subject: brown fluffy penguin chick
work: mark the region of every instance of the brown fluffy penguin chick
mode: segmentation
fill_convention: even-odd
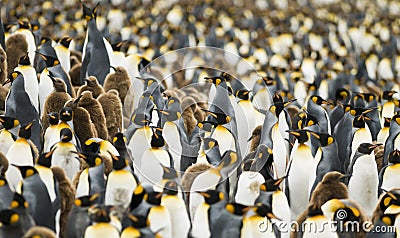
[[[6,177],[5,176],[5,172],[8,170],[9,164],[7,157],[1,152],[0,153],[0,176]]]
[[[202,97],[199,95],[195,94],[191,94],[190,97],[191,97],[195,100],[196,104],[196,109],[194,111],[194,115],[197,121],[200,122],[205,120],[207,116],[207,113],[201,109],[205,109],[202,104],[204,103]]]
[[[112,89],[99,96],[97,100],[98,100],[102,107],[106,120],[106,124],[109,138],[107,139],[112,142],[113,137],[118,131],[122,131],[123,129],[123,110],[121,100],[118,94],[117,90]]]
[[[0,85],[0,111],[5,111],[5,104],[7,96],[9,92],[9,88],[8,88],[4,86]]]
[[[1,46],[0,49],[0,84],[3,84],[6,80],[8,75],[7,66],[7,55],[5,51]]]
[[[252,133],[250,143],[250,152],[252,152],[256,150],[260,142],[262,129],[262,125],[258,125],[260,126],[255,127]]]
[[[194,130],[198,122],[197,121],[191,108],[190,107],[185,110],[184,110],[182,114],[184,125],[186,131],[188,136],[190,136]]]
[[[105,92],[103,88],[99,83],[96,77],[94,76],[89,76],[89,77],[85,79],[85,85],[82,85],[79,89],[77,93],[77,96],[81,95],[84,91],[88,91],[92,92],[92,94],[93,98],[97,98],[97,97]]]
[[[191,166],[187,168],[187,169],[182,177],[182,187],[183,191],[190,191],[192,184],[196,177],[200,174],[204,172],[212,167],[210,164],[203,163],[200,163],[192,165]]]
[[[80,98],[79,97],[76,99],[72,99],[67,102],[66,101],[65,107],[70,107],[73,111],[73,119],[74,131],[77,136],[78,137],[81,144],[82,144],[87,140],[94,137],[97,137],[97,132],[95,126],[91,120],[90,117],[89,112],[85,109],[81,107],[78,107],[78,103]]]
[[[6,41],[7,64],[7,75],[9,75],[13,72],[14,68],[18,66],[19,59],[27,53],[28,49],[28,44],[25,36],[21,34],[17,33],[9,36]]]
[[[69,74],[70,78],[71,78],[71,82],[74,87],[80,87],[82,85],[80,79],[80,77],[81,65],[82,67],[81,63],[78,63],[71,67]],[[77,93],[77,90],[76,91]]]
[[[308,207],[303,212],[297,219],[297,224],[301,225],[307,218],[310,208],[316,209],[320,209],[323,204],[332,199],[344,199],[348,198],[348,191],[347,187],[341,180],[345,176],[339,172],[334,171],[326,173],[321,182],[318,183],[313,192],[310,199]],[[291,237],[295,238],[297,235],[296,231],[291,232]]]
[[[121,102],[124,102],[129,89],[131,86],[131,79],[128,74],[125,68],[120,66],[119,66],[115,68],[115,72],[108,74],[105,79],[103,87],[106,92],[112,89],[114,89],[118,91]]]
[[[44,105],[44,111],[43,111],[41,120],[42,122],[42,130],[44,133],[49,125],[49,123],[47,119],[47,115],[52,112],[58,112],[64,107],[65,103],[71,99],[71,97],[67,92],[66,86],[65,82],[61,79],[59,78],[55,78],[53,85],[54,90],[46,98]]]
[[[61,167],[55,166],[51,168],[54,175],[59,185],[59,190],[61,197],[61,205],[60,224],[60,229],[59,236],[62,237],[64,232],[66,223],[67,223],[68,215],[73,205],[75,197],[75,190],[72,186],[70,181],[66,176],[64,171]]]
[[[23,237],[24,238],[32,238],[36,237],[45,238],[57,238],[56,234],[50,229],[46,227],[40,226],[34,226],[30,228]]]
[[[392,205],[398,205],[398,201],[400,198],[400,188],[396,188],[389,191],[387,191],[381,194],[378,201],[375,209],[371,218],[372,222],[375,223],[384,213],[387,208]]]
[[[375,160],[377,164],[378,173],[380,172],[383,167],[383,163],[384,149],[384,145],[380,145],[374,148]],[[377,142],[372,143],[375,144],[377,144]]]
[[[87,110],[90,116],[91,121],[92,121],[95,126],[97,133],[97,137],[106,140],[108,139],[108,133],[106,125],[106,120],[103,109],[100,103],[92,96],[92,92],[88,91],[84,91],[81,95],[82,96],[78,103],[78,106],[83,108]]]

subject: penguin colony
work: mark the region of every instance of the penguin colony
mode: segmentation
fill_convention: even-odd
[[[398,1],[262,1],[183,1],[179,3],[139,1],[82,2],[67,0],[62,2],[55,1],[3,2],[0,29],[0,177],[0,237],[218,237],[398,237],[400,226],[400,89],[398,80],[400,76],[400,5]],[[213,45],[214,54],[167,54],[159,65],[150,61],[177,48]],[[203,67],[184,69],[192,65],[208,65],[219,70]],[[335,227],[320,229],[328,222],[337,222]],[[347,229],[355,222],[361,226],[359,230]],[[302,229],[291,229],[290,224],[296,224]],[[226,50],[219,54],[217,48]]]

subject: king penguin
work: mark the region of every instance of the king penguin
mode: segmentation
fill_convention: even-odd
[[[70,56],[71,54],[69,48],[71,42],[73,38],[74,37],[65,36],[63,37],[60,38],[60,39],[54,47],[54,49],[56,53],[61,65],[67,74],[70,70],[71,69],[70,60]]]
[[[20,193],[15,192],[12,198],[12,200],[9,204],[9,207],[15,211],[19,216],[23,232],[26,233],[31,227],[35,226],[35,222],[32,216],[28,211],[28,209],[30,205]]]
[[[96,98],[105,92],[102,86],[103,85],[100,85],[96,77],[94,76],[90,76],[86,78],[85,79],[85,84],[80,87],[77,92],[77,94],[78,96],[82,94],[84,91],[88,91],[92,92],[93,97]]]
[[[399,178],[398,173],[399,175],[400,163],[400,151],[396,149],[389,153],[388,163],[389,161],[389,165],[384,167],[380,172],[379,177],[379,189],[388,191],[395,188],[399,188],[400,187]]]
[[[0,221],[2,225],[0,228],[0,237],[20,238],[21,237],[25,234],[22,228],[20,218],[17,212],[11,209],[0,210]]]
[[[274,223],[279,220],[279,218],[273,214],[271,207],[262,203],[258,203],[244,215],[243,222],[241,229],[241,233],[240,237],[247,238],[254,237],[252,238],[263,237],[273,238],[283,236],[278,229],[278,226]],[[266,230],[261,229],[266,227]]]
[[[120,238],[119,233],[117,229],[111,224],[111,220],[109,212],[107,211],[105,207],[100,206],[94,208],[94,214],[91,215],[92,224],[86,228],[84,235],[84,238],[109,237],[107,238]]]
[[[105,93],[101,94],[97,99],[100,104],[101,104],[105,117],[109,140],[111,141],[113,137],[117,132],[122,131],[123,131],[124,127],[123,126],[123,105],[119,97],[118,91],[116,90],[110,90]]]
[[[31,67],[30,61],[31,61],[27,53],[26,55],[20,58],[18,63],[18,67],[17,67],[13,70],[16,71],[20,72],[23,76],[25,84],[25,90],[27,94],[28,94],[32,104],[35,108],[38,113],[39,111],[39,84],[36,71],[32,65]]]
[[[32,122],[31,135],[31,139],[39,151],[40,151],[42,147],[41,138],[41,130],[40,119],[38,111],[32,103],[26,90],[28,86],[24,77],[21,73],[16,71],[12,73],[9,79],[12,83],[12,88],[7,96],[6,103],[6,111],[5,115],[11,117],[16,118],[21,124],[25,125]],[[34,79],[36,81],[36,75]]]
[[[16,119],[11,117],[1,116],[0,117],[0,122],[4,128],[0,130],[0,152],[6,155],[9,149],[14,142],[17,138],[10,130],[11,130],[19,125],[19,121]]]
[[[125,104],[125,99],[128,94],[129,89],[130,89],[132,84],[130,76],[129,76],[127,71],[124,67],[118,66],[116,67],[115,68],[115,72],[113,73],[108,74],[104,82],[104,83],[103,87],[106,92],[112,89],[114,89],[118,91],[121,102]],[[140,95],[136,95],[137,98]]]
[[[102,86],[107,75],[110,71],[110,60],[107,51],[106,46],[101,33],[97,27],[96,23],[97,9],[99,3],[92,9],[88,8],[82,1],[83,15],[86,19],[87,23],[87,32],[84,44],[84,51],[80,76],[81,81],[82,85],[85,77],[92,76],[92,75],[96,77]]]

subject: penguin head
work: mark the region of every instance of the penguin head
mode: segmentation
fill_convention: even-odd
[[[178,191],[178,185],[175,181],[171,180],[170,180],[166,182],[163,190],[163,193],[169,195],[177,195]]]
[[[214,76],[216,77],[207,77],[203,78],[207,81],[205,82],[211,83],[217,86],[221,84],[222,82],[226,82],[226,79],[224,77],[218,76]]]
[[[251,94],[249,90],[245,89],[241,89],[236,92],[236,97],[241,100],[250,100],[251,96],[250,98],[250,94]]]
[[[204,197],[206,203],[210,205],[214,204],[225,199],[225,196],[223,192],[216,190],[208,190],[204,191],[197,191],[197,193],[198,193]]]
[[[340,88],[336,90],[335,95],[336,102],[348,103],[348,102],[350,98],[350,93],[347,89],[343,88]]]
[[[14,166],[18,168],[21,174],[24,179],[32,176],[36,174],[38,174],[38,172],[35,167],[31,166],[20,166],[12,164]]]
[[[60,64],[60,61],[56,58],[51,56],[45,55],[39,52],[36,53],[39,53],[40,57],[45,61],[46,67],[48,67],[49,68]]]
[[[270,179],[266,180],[263,184],[260,185],[260,190],[263,191],[269,192],[270,191],[276,191],[280,190],[280,185],[284,180],[287,176],[282,177],[277,179]]]
[[[57,112],[52,112],[48,114],[47,113],[49,124],[52,125],[58,125],[59,121],[59,113]]]
[[[30,65],[30,60],[27,52],[24,56],[20,57],[19,61],[18,62],[19,65]]]
[[[204,131],[211,132],[217,125],[217,123],[216,122],[208,121],[202,121],[204,122],[199,122],[197,125],[200,129]]]
[[[310,98],[310,100],[316,104],[321,106],[323,104],[330,104],[329,102],[325,100],[321,97],[317,95],[312,95]]]
[[[237,203],[229,203],[225,205],[225,210],[234,215],[241,216],[245,214],[245,213],[251,209],[251,207],[247,206]]]
[[[272,212],[272,211],[271,207],[263,203],[257,203],[253,209],[257,215],[263,217],[267,217],[269,219],[274,219],[281,220],[275,216]]]
[[[390,127],[390,123],[392,119],[393,118],[390,118],[384,117],[384,127]]]
[[[121,48],[126,41],[122,41],[115,43],[111,45],[114,52],[115,51],[119,51],[117,52],[121,51]]]
[[[113,169],[116,170],[121,170],[125,168],[125,167],[129,165],[129,161],[121,156],[117,156],[108,151],[108,152],[112,158]]]
[[[69,46],[73,38],[74,37],[65,36],[63,37],[61,37],[58,42],[60,44],[66,48],[69,48]]]
[[[274,105],[276,103],[283,103],[283,99],[282,95],[280,95],[278,91],[275,91],[274,95],[273,96],[273,101]]]
[[[178,176],[179,176],[177,171],[173,168],[164,166],[164,165],[160,163],[161,167],[162,165],[163,170],[163,174],[162,178],[164,179],[171,180],[178,178]]]
[[[147,194],[146,191],[143,186],[139,183],[134,190],[131,198],[130,205],[129,204],[130,210],[136,209],[135,208],[141,203],[144,198],[145,195]]]
[[[33,123],[32,122],[30,123],[25,125],[21,125],[20,130],[19,128],[18,136],[22,138],[29,139],[30,139],[31,135],[32,127]]]
[[[216,121],[216,124],[219,125],[223,125],[229,123],[232,119],[232,117],[223,112],[224,111],[218,110],[218,112],[212,112],[208,110],[202,108],[201,110],[205,111],[206,112],[211,116],[211,120]]]
[[[293,134],[291,135],[295,136],[299,143],[303,143],[307,142],[310,138],[310,134],[308,130],[301,129],[299,130],[288,130],[289,134]]]
[[[382,95],[382,99],[387,100],[389,101],[393,99],[393,95],[397,93],[396,91],[388,90],[387,90],[383,92]]]
[[[362,114],[357,116],[356,116],[353,121],[353,127],[358,128],[365,128],[366,122],[367,120],[371,120],[370,118]]]
[[[90,76],[86,78],[85,77],[85,82],[88,87],[94,87],[99,85],[99,83],[96,77],[94,76]]]
[[[42,45],[43,45],[49,42],[50,44],[51,42],[51,38],[47,37],[42,37],[40,40],[40,46],[39,44],[38,49],[40,49]]]
[[[144,84],[145,86],[145,88],[147,88],[153,85],[154,83],[155,85],[159,82],[156,79],[152,78],[140,78]],[[154,92],[149,91],[150,94],[151,92],[151,94]]]
[[[170,110],[166,110],[156,109],[158,111],[162,114],[166,116],[167,121],[173,121],[178,120],[182,116],[181,112],[177,111]]]
[[[152,138],[151,136],[151,141],[150,143],[152,148],[159,148],[164,146],[165,145],[165,141],[162,135],[162,128],[155,127],[157,128],[152,127],[153,131]]]
[[[27,20],[23,19],[25,20],[18,20],[18,24],[20,29],[31,29],[31,23]]]
[[[99,1],[93,9],[91,9],[88,7],[81,1],[81,2],[83,9],[83,15],[87,21],[89,21],[93,19],[95,20],[97,16],[97,8],[100,3]]]
[[[206,137],[208,138],[202,138],[203,144],[203,150],[206,151],[207,151],[215,147],[218,147],[219,145],[217,140],[211,137]]]
[[[113,138],[112,142],[115,147],[121,147],[126,146],[126,142],[127,140],[123,133],[121,132],[117,132]]]
[[[48,152],[42,153],[37,160],[37,164],[45,167],[50,168],[52,163],[52,155],[54,151],[55,147],[54,147]]]
[[[152,205],[159,206],[161,204],[161,200],[162,198],[163,192],[150,191],[146,193],[143,199],[148,203]]]
[[[52,81],[53,85],[54,91],[59,92],[67,92],[67,87],[65,82],[60,78],[56,78],[50,70],[48,75]]]
[[[100,195],[101,194],[97,193],[96,194],[84,196],[79,197],[74,200],[74,202],[75,206],[82,207],[89,207],[95,204],[100,196]]]
[[[327,183],[334,183],[339,182],[344,179],[352,176],[349,174],[343,174],[339,172],[335,171],[331,171],[331,172],[326,173],[323,177],[321,182],[326,184]]]
[[[389,153],[389,157],[388,159],[390,163],[396,164],[400,163],[400,151],[396,149],[394,150],[393,151]]]
[[[61,121],[67,122],[72,120],[73,118],[73,110],[69,107],[64,107],[60,110],[59,115],[59,117]]]
[[[0,118],[0,122],[6,130],[10,130],[10,129],[14,128],[19,125],[19,121],[15,118],[1,115]]]
[[[81,158],[87,163],[89,167],[96,167],[102,164],[103,162],[103,160],[100,155],[96,153],[91,153],[83,152],[78,154],[80,158]]]
[[[389,191],[385,191],[385,192],[381,197],[379,202],[379,206],[382,211],[385,211],[389,206],[394,205],[400,206],[400,189],[393,189]]]
[[[146,218],[148,217],[137,215],[127,214],[127,216],[131,222],[131,226],[138,229],[142,228],[147,227],[150,225],[150,221]]]
[[[98,223],[102,222],[109,223],[111,220],[109,213],[110,208],[104,205],[101,205],[97,204],[95,205],[89,209],[89,216],[93,222],[98,222]]]
[[[63,142],[68,142],[72,140],[73,136],[73,134],[70,128],[63,128],[60,132],[60,140]]]
[[[29,205],[28,203],[22,195],[16,192],[14,192],[13,199],[10,204],[10,208],[12,209],[19,208],[25,208],[25,209],[29,207]]]
[[[360,153],[369,155],[373,152],[375,148],[379,146],[380,145],[368,143],[363,143],[361,144],[360,144],[357,150]]]
[[[320,146],[323,147],[328,146],[335,142],[335,141],[334,137],[326,133],[322,133],[314,132],[310,131],[310,134],[320,141]]]
[[[86,140],[82,148],[82,151],[89,153],[100,153],[101,142],[99,138],[93,138]]]
[[[292,103],[292,102],[296,101],[296,99],[285,102],[279,102],[279,99],[276,98],[276,102],[272,105],[269,107],[269,111],[271,112],[278,117],[280,114],[284,109],[286,107]]]
[[[0,220],[1,224],[7,225],[6,226],[15,224],[16,223],[20,220],[20,217],[17,212],[11,209],[7,209],[0,211]]]
[[[369,103],[375,100],[376,98],[376,96],[372,93],[363,93],[364,97],[364,100],[368,103]]]
[[[3,86],[9,83],[13,84],[12,83],[20,76],[21,77],[23,77],[22,73],[18,71],[15,71],[11,73],[9,77],[3,84]]]
[[[257,80],[257,82],[256,83],[260,85],[272,86],[276,84],[276,81],[272,77],[268,75],[269,76],[262,77],[261,79]]]

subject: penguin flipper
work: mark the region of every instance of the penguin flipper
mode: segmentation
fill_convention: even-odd
[[[90,53],[91,51],[87,48],[89,48],[89,44],[86,49],[86,53],[84,58],[83,59],[81,66],[81,70],[80,75],[81,84],[84,84],[84,79],[86,76],[87,71],[89,62],[90,62]]]
[[[379,181],[378,186],[378,196],[380,196],[384,191],[382,190],[382,186],[384,174],[386,169],[387,169],[389,165],[387,165],[383,167],[379,173],[379,178],[378,176]]]

